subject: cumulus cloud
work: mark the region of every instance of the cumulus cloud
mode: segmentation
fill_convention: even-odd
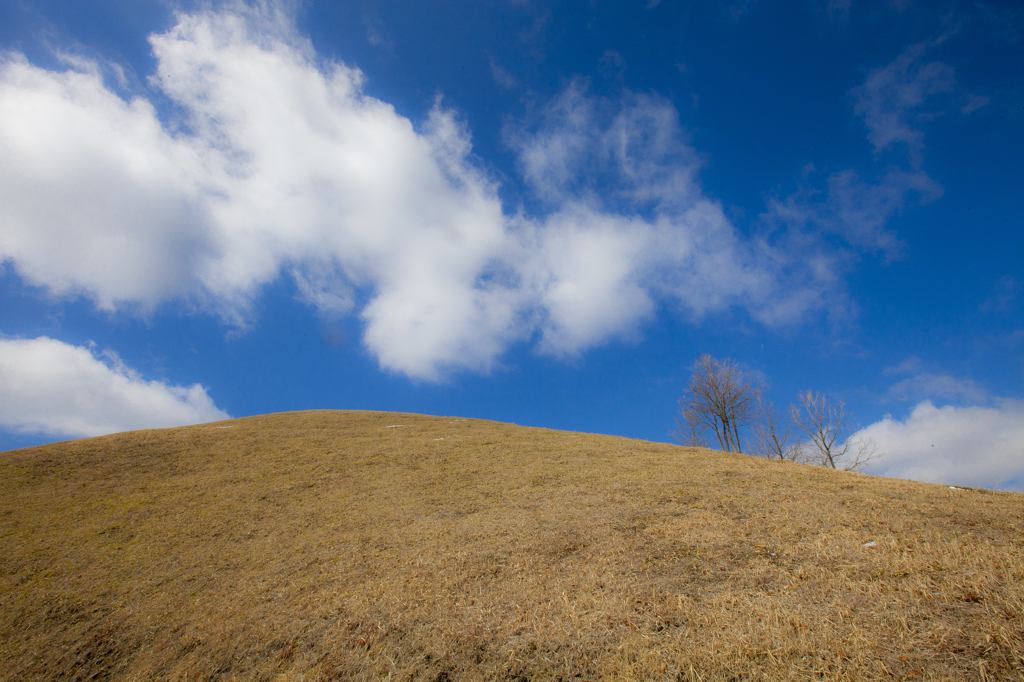
[[[298,298],[328,317],[358,315],[364,323],[363,342],[384,368],[432,381],[453,370],[488,371],[512,342],[536,339],[538,351],[568,357],[611,338],[636,338],[641,325],[666,301],[695,317],[737,306],[767,324],[790,323],[825,305],[837,287],[834,250],[789,239],[780,247],[774,236],[746,238],[699,185],[700,159],[684,138],[674,106],[660,97],[626,92],[618,101],[592,96],[583,81],[573,81],[531,124],[518,127],[507,136],[540,209],[508,213],[498,198],[496,184],[472,157],[469,128],[438,100],[417,126],[384,102],[365,94],[359,69],[319,58],[285,11],[272,2],[179,14],[176,26],[150,39],[157,67],[149,82],[154,93],[125,99],[106,85],[99,67],[81,59],[69,71],[42,70],[14,52],[0,58],[0,262],[10,262],[24,280],[57,296],[86,296],[102,309],[147,313],[170,299],[185,299],[244,329],[261,288],[286,273],[294,280]],[[854,247],[887,250],[894,239],[883,229],[884,220],[902,206],[902,195],[873,192],[844,175],[837,179],[825,221],[861,226],[843,233]],[[894,181],[922,193],[932,191],[911,174]]]
[[[902,421],[888,417],[858,432],[859,436],[873,438],[885,456],[867,469],[871,474],[954,485],[1024,490],[1024,400],[999,400],[995,407],[971,406],[967,407],[937,406],[927,400],[916,405],[910,415]]]
[[[260,288],[286,271],[293,275],[302,299],[333,316],[351,311],[355,289],[369,290],[371,302],[360,312],[366,324],[366,341],[385,367],[429,378],[444,364],[485,370],[508,334],[511,320],[500,284],[479,285],[507,239],[504,218],[492,184],[469,163],[469,135],[451,112],[437,104],[420,131],[385,103],[361,93],[361,72],[333,62],[320,70],[310,44],[295,35],[288,18],[271,5],[181,15],[175,28],[150,38],[158,66],[151,83],[175,104],[181,119],[163,126],[153,106],[140,96],[127,103],[105,86],[98,69],[54,72],[35,67],[18,55],[9,55],[0,67],[0,202],[3,206],[0,253],[25,279],[56,294],[85,294],[102,308],[151,307],[182,295],[216,310],[229,322],[245,326]]]
[[[71,345],[45,337],[33,339],[0,339],[0,426],[23,433],[43,433],[56,436],[84,437],[145,428],[169,427],[227,419],[230,415],[216,407],[203,386],[197,384],[187,387],[169,385],[164,382],[144,380],[111,352],[99,358],[88,348]]]
[[[654,302],[641,277],[653,236],[651,226],[641,220],[603,214],[585,205],[574,204],[549,217],[537,232],[537,248],[531,250],[523,273],[529,278],[529,286],[537,291],[545,317],[541,323],[542,335],[539,350],[559,356],[571,355],[610,336],[628,336],[638,322],[653,315]]]
[[[198,283],[194,276],[182,278],[181,273],[194,273],[215,253],[206,235],[211,217],[199,194],[202,163],[198,150],[168,134],[159,123],[151,103],[139,98],[126,102],[104,87],[98,67],[87,71],[50,72],[30,65],[21,55],[6,55],[0,65],[0,199],[1,210],[0,258],[13,260],[24,279],[58,294],[87,293],[101,308],[110,310],[127,301],[150,306],[170,296],[195,293]]]

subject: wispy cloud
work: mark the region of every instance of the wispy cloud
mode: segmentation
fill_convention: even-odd
[[[539,13],[533,23],[528,29],[522,31],[517,35],[522,43],[535,43],[540,41],[548,27],[552,17],[552,13],[549,7]]]
[[[933,95],[952,92],[956,82],[953,68],[940,62],[924,63],[922,59],[927,49],[925,43],[912,46],[892,62],[869,73],[864,83],[851,91],[855,112],[863,117],[868,130],[868,138],[877,153],[904,144],[913,168],[920,168],[924,140],[923,133],[917,124],[930,116],[921,109],[926,99]]]
[[[831,19],[841,18],[845,18],[848,16],[851,3],[851,0],[829,0],[827,7],[827,13]]]
[[[198,384],[187,387],[170,385],[165,382],[144,380],[110,351],[98,358],[91,349],[71,345],[45,337],[33,339],[0,339],[0,426],[14,431],[70,437],[94,436],[134,429],[168,427],[227,419],[229,415],[216,407],[204,388]]]
[[[599,61],[600,66],[599,71],[604,78],[615,80],[622,82],[627,68],[627,63],[620,53],[614,50],[606,50],[603,54]]]
[[[898,364],[884,368],[882,372],[883,376],[906,376],[890,386],[885,395],[885,399],[902,401],[939,400],[946,402],[979,404],[987,402],[989,396],[985,389],[972,380],[965,378],[959,378],[941,371],[929,370],[918,356],[911,356]]]
[[[498,64],[492,59],[490,63],[492,77],[497,85],[505,90],[509,90],[519,87],[518,80],[508,71]]]
[[[508,131],[509,144],[516,150],[524,179],[546,206],[537,216],[521,216],[519,233],[529,241],[520,268],[525,286],[537,292],[540,308],[541,351],[568,356],[608,338],[635,336],[638,323],[652,316],[659,298],[675,298],[697,316],[732,304],[760,306],[758,283],[775,282],[723,214],[721,206],[705,197],[696,179],[700,161],[684,139],[674,107],[658,97],[626,93],[620,102],[589,95],[587,82],[577,78],[545,108],[534,125]]]
[[[617,276],[621,286],[614,289],[626,299],[614,306],[606,293],[590,289],[574,278],[561,279],[570,270],[552,261],[539,288],[545,301],[552,291],[578,291],[591,297],[594,309],[633,311],[611,335],[628,336],[638,321],[652,314],[657,300],[669,300],[698,318],[736,305],[766,324],[790,324],[827,306],[835,290],[834,272],[818,266],[813,254],[788,242],[783,249],[763,240],[746,238],[726,216],[720,203],[707,196],[699,183],[700,157],[687,142],[674,107],[659,96],[627,92],[618,100],[592,96],[584,79],[576,79],[542,111],[534,125],[509,131],[509,144],[518,152],[520,172],[550,213],[524,219],[541,246],[533,251],[546,257],[555,252],[567,261],[585,263],[584,253],[607,249],[597,263],[616,263],[616,267],[604,267],[603,277]],[[547,304],[542,349],[554,338],[576,338],[553,329],[567,329],[567,319],[555,312],[562,307]],[[572,256],[565,249],[569,243],[579,256]]]
[[[382,48],[389,52],[394,52],[394,41],[389,32],[386,26],[378,17],[367,14],[364,18],[364,22],[367,42],[372,46]]]
[[[969,115],[978,109],[988,105],[990,102],[990,98],[986,96],[969,95],[965,104],[961,108],[961,112],[965,115]]]
[[[1004,275],[995,284],[994,291],[983,304],[981,308],[982,312],[999,313],[1004,313],[1016,310],[1024,297],[1024,285],[1012,275]]]
[[[902,144],[906,160],[878,172],[873,180],[865,180],[859,171],[848,169],[830,174],[822,187],[805,171],[801,188],[787,196],[769,200],[768,209],[760,218],[765,230],[781,231],[791,244],[800,242],[804,251],[817,249],[819,261],[841,273],[851,266],[860,252],[879,252],[887,262],[903,258],[905,245],[889,224],[910,202],[927,203],[942,197],[945,189],[922,170],[923,134],[916,124],[929,115],[920,109],[929,95],[952,91],[955,81],[953,69],[939,62],[921,63],[926,47],[916,44],[885,66],[872,70],[861,85],[851,90],[855,113],[864,118],[869,140],[877,153]],[[826,248],[827,241],[840,248]]]
[[[780,222],[791,228],[806,232],[823,232],[838,238],[858,251],[880,252],[888,262],[902,257],[905,245],[895,232],[888,227],[890,220],[904,210],[908,197],[914,196],[923,203],[935,200],[943,194],[943,188],[921,171],[906,171],[891,169],[875,183],[865,183],[854,170],[841,171],[828,177],[825,191],[812,187],[806,187],[784,198],[769,200],[768,212],[761,218],[769,222]]]
[[[902,380],[891,386],[886,394],[888,398],[905,401],[916,400],[927,398],[943,399],[946,401],[976,403],[984,402],[987,398],[987,392],[975,382],[969,379],[959,378],[947,374],[923,372]]]
[[[538,195],[556,205],[568,199],[584,199],[601,204],[605,209],[633,212],[658,205],[686,205],[703,196],[697,178],[701,162],[695,150],[687,144],[674,105],[658,96],[626,92],[620,101],[590,95],[588,80],[576,78],[558,96],[544,107],[535,124],[509,130],[508,141],[519,157],[519,165],[524,178]]]
[[[745,16],[749,11],[759,0],[740,0],[730,5],[728,9],[730,16],[734,19],[739,19]]]
[[[923,364],[920,358],[916,356],[911,356],[896,365],[890,366],[883,369],[882,374],[886,376],[908,374],[913,374],[921,371]]]

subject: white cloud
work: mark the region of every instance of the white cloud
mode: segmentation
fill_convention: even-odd
[[[189,387],[171,386],[164,382],[144,380],[112,353],[106,353],[104,359],[98,358],[87,348],[71,345],[45,337],[33,339],[0,339],[0,425],[13,431],[72,437],[94,436],[135,429],[169,427],[227,419],[229,415],[216,407],[204,388],[197,383]]]
[[[141,99],[125,102],[103,86],[99,70],[54,73],[34,67],[19,55],[7,55],[0,67],[0,258],[14,260],[19,273],[31,283],[46,287],[56,294],[87,293],[101,308],[111,310],[129,300],[149,307],[167,297],[197,292],[195,277],[181,278],[183,272],[195,271],[203,260],[212,256],[213,244],[206,238],[210,215],[201,201],[199,184],[201,161],[197,150],[167,134],[161,127],[149,102]]]
[[[993,488],[1002,487],[1024,490],[1024,400],[1000,400],[995,407],[937,407],[927,400],[918,404],[907,419],[901,421],[888,417],[860,431],[858,435],[875,439],[885,456],[867,468],[866,472],[878,475],[954,485]]]
[[[85,294],[103,308],[150,307],[181,295],[206,304],[232,323],[244,325],[261,287],[286,271],[293,273],[302,299],[335,316],[351,310],[354,288],[366,288],[372,297],[361,313],[367,325],[366,341],[385,367],[432,379],[446,365],[484,370],[511,331],[499,285],[479,286],[507,240],[503,214],[492,184],[468,162],[469,133],[438,103],[420,132],[385,103],[361,94],[361,73],[334,62],[319,70],[309,42],[295,36],[288,18],[271,5],[181,16],[170,32],[150,37],[158,67],[151,83],[175,104],[183,119],[165,127],[151,105],[140,97],[127,104],[104,86],[98,70],[57,73],[34,67],[18,55],[7,57],[0,70],[0,203],[3,207],[0,253],[25,279],[58,295]]]
[[[602,214],[584,205],[573,204],[547,219],[539,234],[537,248],[533,250],[528,268],[532,268],[535,279],[528,283],[539,291],[541,305],[546,312],[539,350],[559,356],[572,355],[611,336],[629,336],[639,322],[651,316],[655,306],[650,294],[644,287],[642,278],[653,236],[651,226],[641,220]]]
[[[618,102],[591,96],[582,81],[573,81],[534,124],[510,133],[524,178],[544,205],[535,215],[505,213],[494,182],[473,161],[469,130],[438,101],[419,127],[362,90],[362,73],[341,63],[322,61],[277,4],[262,3],[179,15],[176,27],[150,38],[158,68],[149,83],[157,96],[171,103],[161,118],[152,103],[140,95],[127,102],[105,85],[98,67],[83,60],[66,72],[45,71],[15,53],[0,59],[0,262],[10,262],[23,279],[58,296],[87,296],[103,309],[148,312],[170,299],[184,298],[244,328],[262,287],[289,272],[301,299],[330,318],[356,313],[364,323],[364,343],[385,369],[432,381],[458,369],[488,371],[512,342],[538,338],[538,351],[567,357],[613,338],[632,338],[665,300],[695,317],[738,306],[767,324],[791,323],[829,304],[838,287],[837,252],[818,243],[743,237],[699,185],[700,158],[684,139],[675,108],[661,97],[628,93]],[[846,230],[854,247],[888,249],[884,220],[901,206],[902,196],[876,196],[852,181],[838,183],[829,221],[855,214],[862,231]],[[903,185],[925,192],[911,174]]]

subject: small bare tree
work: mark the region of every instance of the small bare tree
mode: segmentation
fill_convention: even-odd
[[[706,426],[701,419],[700,416],[692,411],[683,408],[680,417],[676,418],[677,429],[672,435],[681,443],[688,446],[706,448],[708,443],[705,434]]]
[[[791,434],[791,422],[785,421],[775,409],[771,402],[758,396],[755,407],[756,416],[753,424],[754,436],[753,454],[770,459],[793,460],[798,459],[799,449],[798,444]]]
[[[728,358],[721,362],[706,354],[697,359],[687,392],[679,401],[681,419],[677,418],[676,438],[686,445],[707,447],[706,431],[714,431],[721,449],[730,452],[742,452],[739,429],[750,422],[754,414],[755,402],[761,391],[761,382],[754,377],[742,371],[736,363]]]
[[[855,428],[842,400],[834,403],[823,395],[808,391],[798,395],[800,406],[791,406],[792,421],[804,431],[811,440],[803,448],[803,455],[813,463],[836,469],[841,468],[848,471],[855,471],[879,455],[877,446],[871,439],[852,438]]]

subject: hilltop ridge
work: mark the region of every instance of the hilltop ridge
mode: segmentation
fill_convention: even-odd
[[[430,680],[1021,679],[1024,669],[1024,496],[887,479],[667,444],[458,418],[377,412],[319,410],[249,417],[195,426],[124,433],[0,453],[0,679],[366,679]]]

